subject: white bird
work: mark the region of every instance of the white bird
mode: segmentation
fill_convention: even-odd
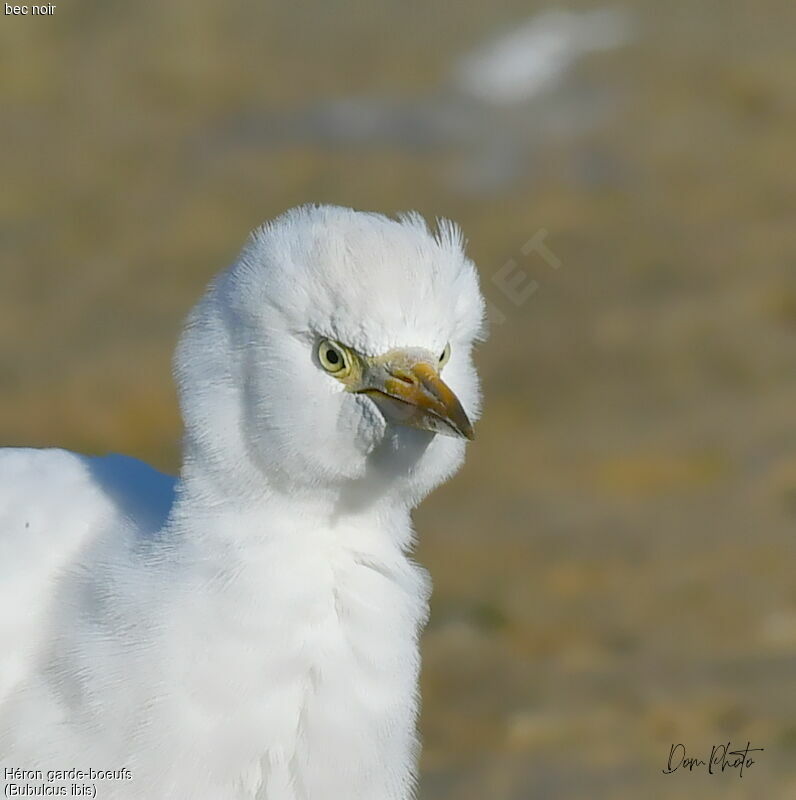
[[[97,797],[182,800],[407,800],[416,784],[419,636],[427,614],[429,579],[411,559],[411,508],[459,468],[481,401],[471,350],[483,330],[484,304],[458,228],[443,220],[432,233],[416,213],[397,219],[335,207],[301,207],[256,230],[235,263],[214,280],[188,320],[174,360],[185,430],[182,468],[176,480],[126,456],[90,458],[58,450],[0,450],[0,772],[7,783],[30,787],[93,784]]]

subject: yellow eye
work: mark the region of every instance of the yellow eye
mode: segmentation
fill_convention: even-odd
[[[451,352],[451,348],[450,343],[448,343],[439,358],[439,364],[440,368],[444,367],[450,358]]]
[[[317,353],[320,364],[326,371],[338,377],[343,377],[350,369],[350,362],[344,349],[340,346],[329,340],[322,340],[319,345]]]

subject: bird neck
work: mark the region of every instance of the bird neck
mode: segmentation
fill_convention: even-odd
[[[397,493],[373,491],[373,486],[353,481],[323,486],[290,485],[265,474],[250,463],[239,462],[232,468],[225,468],[204,457],[197,458],[189,441],[185,448],[185,458],[176,489],[176,500],[169,523],[172,529],[187,536],[193,541],[211,546],[220,541],[233,540],[238,548],[248,543],[254,546],[280,538],[315,537],[321,531],[335,531],[339,541],[363,549],[407,552],[412,546],[411,510],[407,502]]]

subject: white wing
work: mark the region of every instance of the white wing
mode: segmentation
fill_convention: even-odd
[[[107,533],[131,524],[141,536],[159,530],[173,501],[174,479],[135,459],[123,456],[87,457],[61,450],[0,449],[0,643],[0,705],[14,686],[26,677],[41,637],[47,629],[48,610],[59,577],[65,569],[80,561],[81,554],[101,532]]]

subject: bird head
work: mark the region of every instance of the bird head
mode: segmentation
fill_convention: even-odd
[[[225,481],[253,494],[265,484],[287,490],[334,489],[358,484],[374,495],[396,493],[412,505],[458,468],[480,412],[480,391],[472,359],[473,344],[483,335],[484,306],[474,265],[465,255],[459,228],[443,220],[433,233],[416,213],[393,219],[343,208],[306,206],[289,211],[254,232],[235,263],[215,280],[190,317],[177,352],[176,367],[186,428],[186,458],[209,465]]]

